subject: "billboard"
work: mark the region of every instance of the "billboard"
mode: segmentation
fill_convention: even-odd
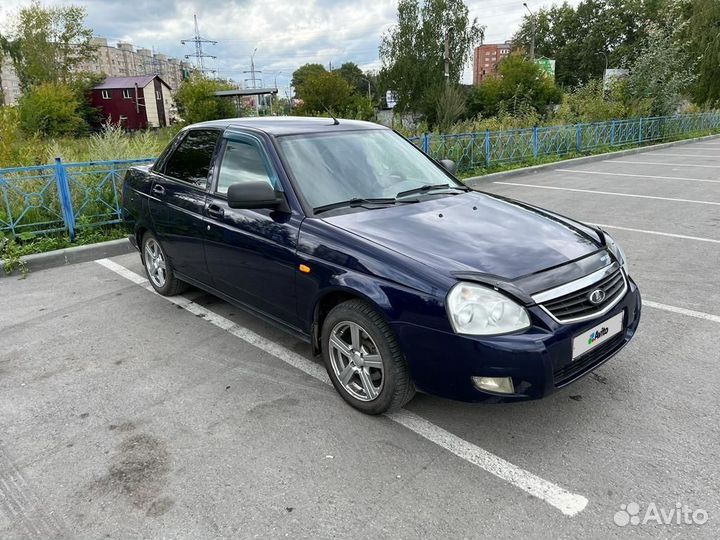
[[[554,80],[555,76],[555,60],[543,57],[535,59],[535,62],[544,74]]]

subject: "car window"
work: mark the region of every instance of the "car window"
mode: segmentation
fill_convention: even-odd
[[[200,186],[206,185],[213,154],[220,132],[216,130],[191,130],[185,137],[165,163],[165,174],[179,180]]]
[[[216,189],[217,193],[227,193],[229,186],[238,183],[254,181],[265,181],[274,187],[275,183],[269,173],[259,149],[257,146],[248,142],[228,140],[224,152],[218,175],[218,184]]]

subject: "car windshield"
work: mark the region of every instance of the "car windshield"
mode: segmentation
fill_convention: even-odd
[[[345,201],[367,201],[402,197],[411,192],[442,192],[444,186],[453,189],[464,189],[462,185],[453,179],[400,136],[389,130],[366,130],[316,135],[283,136],[278,138],[280,149],[299,189],[310,206],[316,209]]]

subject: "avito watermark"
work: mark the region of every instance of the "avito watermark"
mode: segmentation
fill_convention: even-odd
[[[616,512],[613,519],[616,525],[621,526],[625,526],[629,525],[633,526],[649,524],[666,525],[703,525],[708,521],[709,516],[707,511],[699,508],[695,509],[681,503],[676,503],[674,507],[668,509],[660,507],[653,502],[649,503],[644,512],[641,512],[641,505],[635,502],[620,505],[620,510]]]

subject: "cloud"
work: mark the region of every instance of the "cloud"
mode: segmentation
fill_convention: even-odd
[[[377,0],[362,2],[355,0],[220,0],[213,2],[175,0],[68,0],[88,10],[87,22],[96,35],[108,38],[111,43],[122,40],[180,58],[195,51],[191,44],[182,45],[180,40],[194,37],[193,15],[197,13],[202,36],[219,43],[204,45],[204,51],[218,58],[207,63],[219,70],[220,75],[241,82],[250,76],[244,72],[250,69],[250,56],[256,47],[255,64],[267,86],[277,79],[278,86],[287,87],[293,71],[302,64],[309,62],[338,65],[346,61],[353,61],[365,69],[379,69],[378,48],[381,36],[396,20],[397,1],[391,0]],[[513,0],[469,0],[468,5],[472,16],[486,27],[486,42],[504,41],[512,36],[524,13],[522,2]],[[0,10],[0,21],[6,21],[18,8],[29,4],[29,0],[3,0]],[[67,0],[44,0],[45,5],[67,5]],[[465,81],[472,79],[469,65],[464,77]]]

